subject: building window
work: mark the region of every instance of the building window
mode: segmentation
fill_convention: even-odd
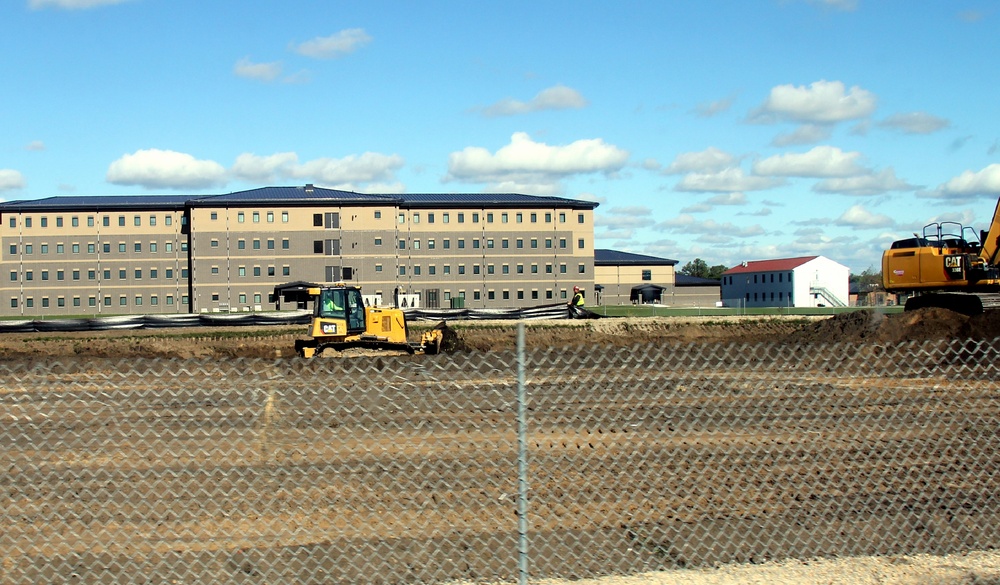
[[[641,277],[642,281],[651,281],[651,270],[642,270]]]
[[[252,212],[252,222],[255,223],[259,223],[260,221],[260,213],[256,211]]]
[[[241,223],[245,223],[245,213],[243,212],[238,212],[237,217],[237,222],[243,224]]]
[[[581,224],[585,223],[584,218],[584,214],[580,213],[579,215],[578,213],[578,223]]]
[[[267,223],[274,223],[275,216],[273,211],[268,211],[266,215],[266,219]]]
[[[586,272],[586,265],[584,264],[579,264],[578,269],[578,273],[581,274],[585,274]]]
[[[284,223],[288,223],[289,219],[289,213],[287,212],[282,212],[282,222]],[[376,218],[380,217],[380,216],[379,212],[376,212]]]

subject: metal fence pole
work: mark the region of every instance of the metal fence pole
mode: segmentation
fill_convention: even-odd
[[[528,547],[527,498],[528,494],[527,471],[528,467],[527,456],[526,402],[525,365],[525,326],[523,320],[517,324],[517,398],[518,484],[518,533],[519,583],[523,585],[528,585]]]

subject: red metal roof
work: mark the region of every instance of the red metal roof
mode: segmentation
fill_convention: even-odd
[[[791,270],[800,266],[814,259],[818,258],[818,256],[803,257],[767,260],[749,261],[729,269],[723,273],[727,275],[734,274],[785,271]]]

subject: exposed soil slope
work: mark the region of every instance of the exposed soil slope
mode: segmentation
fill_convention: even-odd
[[[1000,311],[993,311],[973,318],[941,309],[925,309],[908,313],[888,315],[874,311],[858,311],[827,318],[788,317],[614,318],[580,321],[529,321],[525,340],[529,349],[562,347],[569,351],[583,351],[594,346],[619,347],[633,345],[729,342],[750,343],[766,342],[802,344],[855,342],[876,343],[897,343],[907,340],[920,340],[965,338],[979,340],[1000,337]],[[0,335],[0,357],[55,357],[65,355],[97,357],[169,357],[174,358],[291,357],[295,338],[304,337],[304,326],[276,326],[265,329],[248,330],[241,328],[130,330],[59,333],[21,333]],[[513,321],[463,322],[449,323],[445,349],[452,351],[496,351],[516,347],[516,325]],[[411,335],[433,324],[414,324]],[[343,355],[357,355],[358,350]]]

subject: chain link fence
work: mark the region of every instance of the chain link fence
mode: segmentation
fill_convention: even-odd
[[[300,360],[109,360],[7,361],[0,364],[0,583],[429,583],[584,577],[779,559],[954,552],[993,549],[1000,543],[998,341],[874,345],[717,344],[529,352],[524,357],[524,431],[519,438],[517,352],[419,356],[359,355]],[[526,492],[519,490],[519,468],[525,470]]]

